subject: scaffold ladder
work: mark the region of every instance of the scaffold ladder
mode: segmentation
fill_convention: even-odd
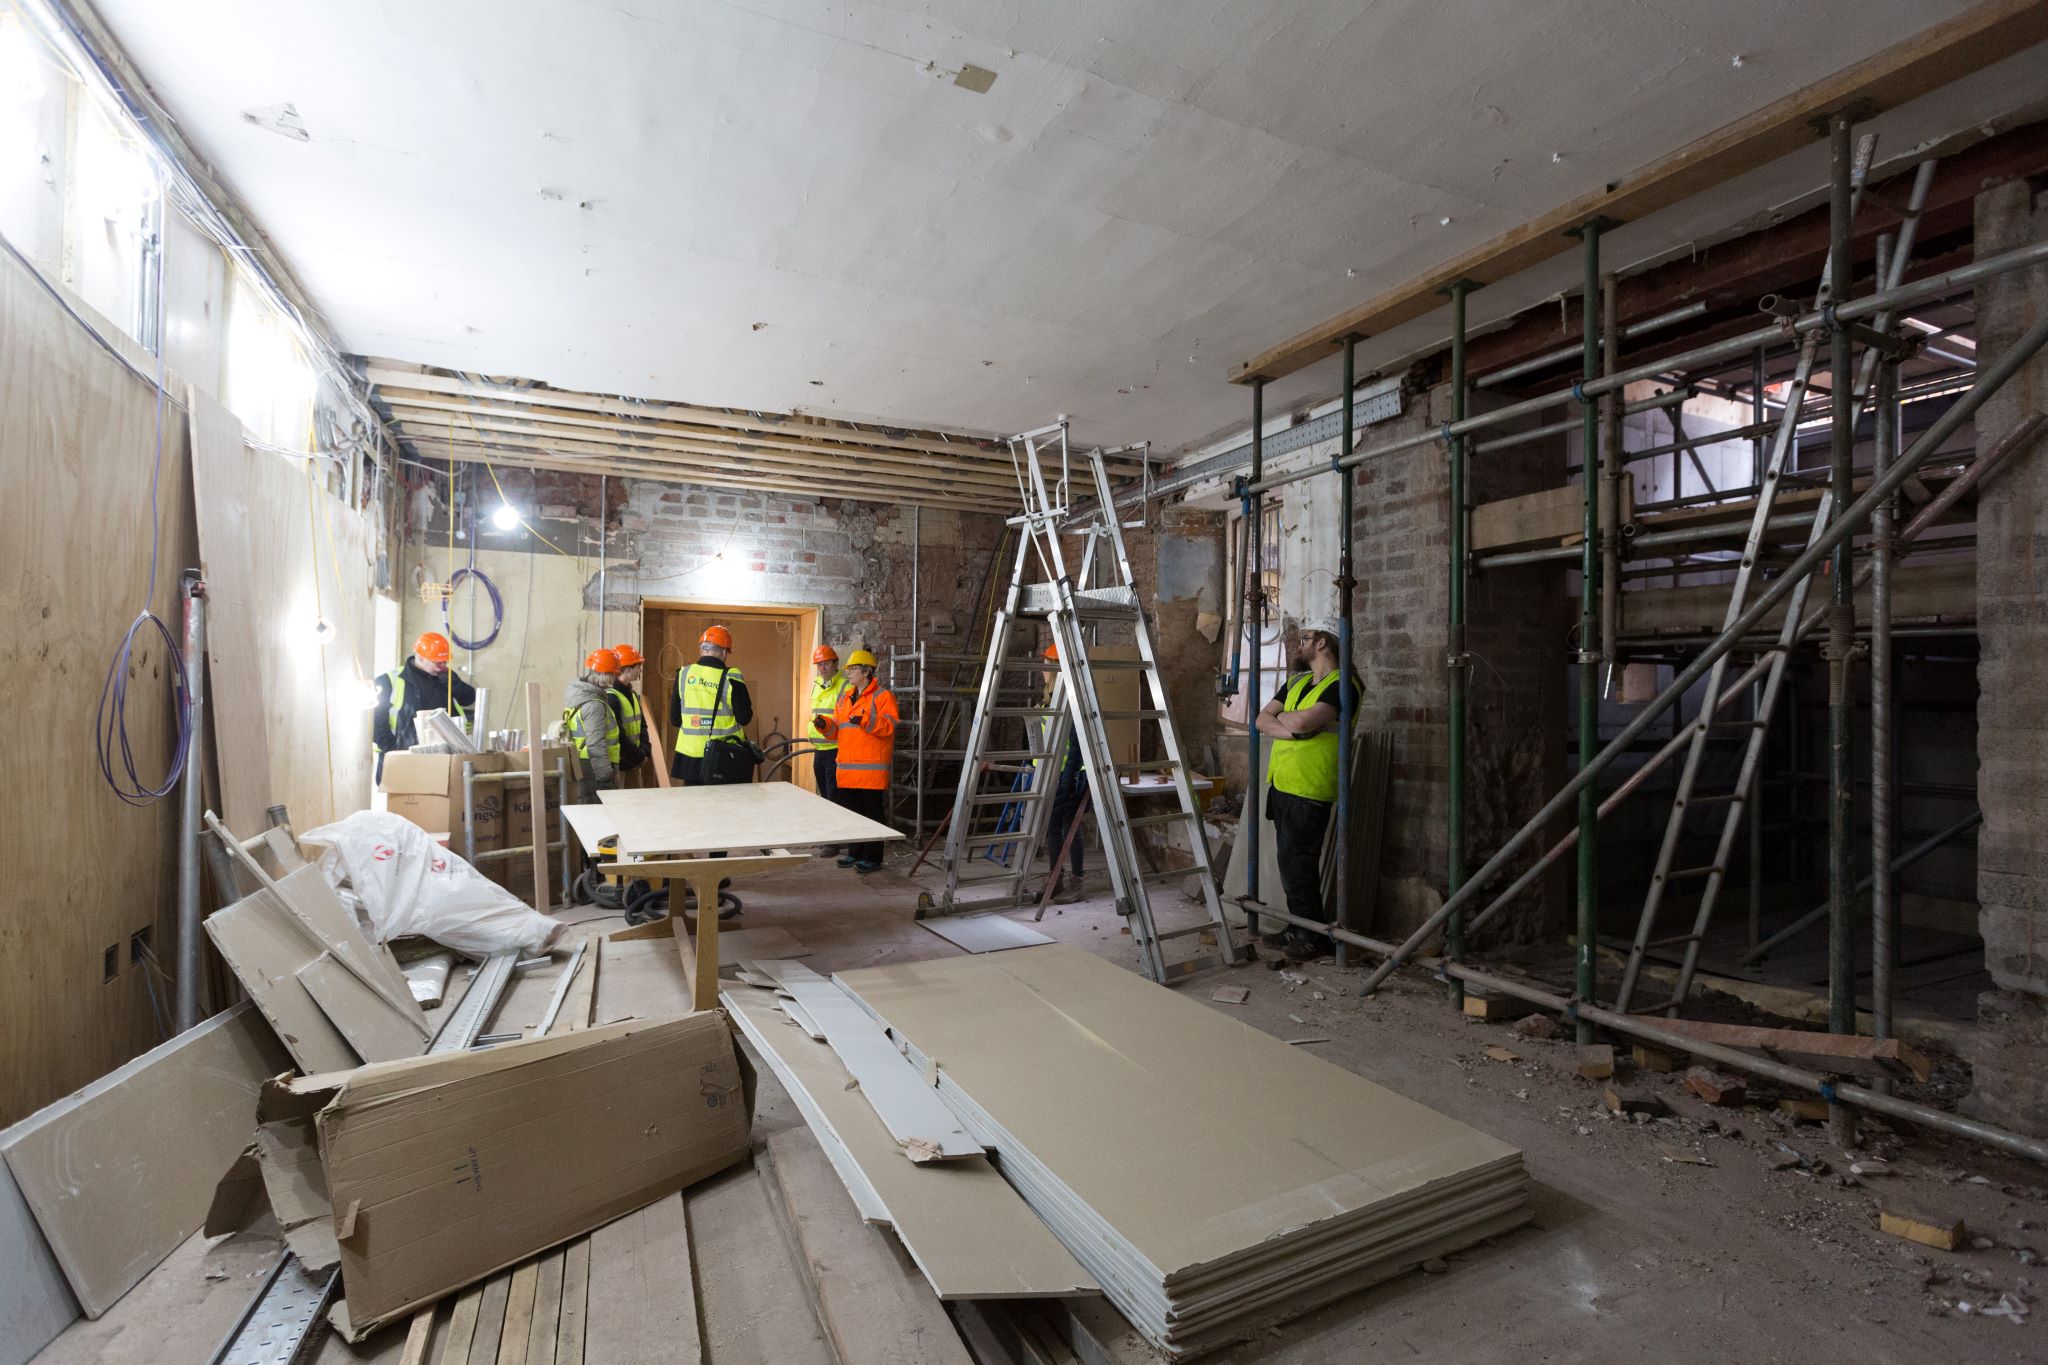
[[[939,913],[1013,907],[1020,902],[1043,844],[1058,772],[1071,742],[1078,746],[1116,908],[1128,921],[1147,976],[1162,982],[1238,957],[1218,896],[1204,828],[1135,584],[1101,449],[1085,453],[1090,510],[1077,512],[1072,503],[1074,462],[1065,421],[1009,440],[1025,511],[1010,521],[1021,531],[1010,583],[995,618],[946,846],[947,883]],[[1015,651],[1021,622],[1042,618],[1058,656],[1050,695],[1032,705],[1006,704],[1006,677],[1054,667],[1053,662]],[[1161,930],[1153,913],[1152,887],[1191,877],[1205,913],[1199,922]],[[1147,871],[1139,858],[1135,829],[1176,824],[1185,830],[1189,862]],[[1117,763],[1107,726],[1118,719],[1155,726],[1159,758]],[[1144,680],[1139,710],[1107,711],[1100,702],[1096,674],[1111,669],[1137,670]],[[1133,632],[1137,658],[1092,658],[1089,648],[1098,625],[1123,623]],[[1200,935],[1213,939],[1216,951],[1169,962],[1164,948],[1171,940]],[[1133,817],[1127,803],[1135,789],[1125,779],[1134,777],[1163,809]],[[1070,572],[1066,540],[1080,540],[1079,566]],[[992,827],[981,817],[1007,808],[1017,815]],[[976,855],[995,847],[1008,850],[1007,860],[993,863]]]
[[[1815,578],[1809,575],[1794,588],[1776,639],[1766,647],[1771,657],[1753,713],[1750,717],[1717,719],[1713,699],[1721,697],[1730,654],[1717,659],[1706,682],[1701,710],[1694,721],[1667,823],[1614,1007],[1623,1013],[1676,1013],[1687,997],[1749,803],[1754,800],[1772,717]],[[1818,330],[1804,337],[1764,474],[1759,498],[1737,568],[1722,629],[1730,628],[1748,607],[1751,587],[1787,459],[1796,447],[1796,435],[1823,333]],[[1710,735],[1731,729],[1744,735],[1734,782],[1729,791],[1695,794]],[[1632,999],[1646,959],[1653,951],[1683,944],[1681,963],[1672,995],[1651,1005],[1635,1006]],[[1722,825],[1709,862],[1688,869],[1675,866],[1687,815],[1700,809],[1721,811]],[[1699,880],[1702,888],[1689,930],[1663,939],[1653,937],[1662,899],[1673,883]],[[1917,180],[1906,228],[1880,288],[1892,288],[1900,281],[1930,176],[1924,172]],[[1852,209],[1860,195],[1874,148],[1874,137],[1861,143],[1852,170]],[[1877,354],[1866,351],[1861,380],[1853,393],[1830,398],[1859,410],[1868,391]],[[1820,493],[1807,542],[1809,547],[1825,533],[1833,509],[1830,492]],[[1823,262],[1815,307],[1821,310],[1830,305],[1829,261]],[[1889,323],[1888,313],[1874,319],[1880,331]]]

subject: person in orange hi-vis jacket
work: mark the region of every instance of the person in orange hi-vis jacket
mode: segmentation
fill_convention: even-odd
[[[898,708],[893,693],[876,683],[876,657],[865,648],[852,650],[844,663],[848,682],[831,717],[815,716],[813,724],[820,734],[837,742],[837,784],[840,805],[877,822],[886,822]],[[850,844],[837,864],[867,874],[882,868],[882,844],[878,840]]]

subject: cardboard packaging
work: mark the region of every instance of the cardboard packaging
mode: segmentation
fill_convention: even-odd
[[[432,1055],[269,1084],[263,1101],[264,1134],[220,1188],[210,1228],[230,1226],[254,1213],[250,1173],[253,1166],[293,1245],[312,1267],[331,1235],[347,1298],[332,1318],[351,1343],[421,1307],[718,1172],[749,1155],[754,1084],[723,1015],[714,1010],[661,1021],[635,1020],[476,1051]]]
[[[436,834],[446,833],[450,849],[467,856],[463,824],[463,774],[466,767],[483,774],[507,771],[513,756],[501,753],[437,754],[394,752],[386,755],[380,788],[387,795],[387,809]],[[476,787],[476,847],[479,852],[504,846],[504,795],[507,784],[492,782]]]

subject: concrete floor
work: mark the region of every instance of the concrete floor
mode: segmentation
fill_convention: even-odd
[[[2048,1275],[2030,1265],[2036,1251],[2048,1252],[2048,1174],[2026,1163],[1921,1132],[1867,1124],[1866,1154],[1885,1153],[1896,1174],[1850,1186],[1836,1176],[1849,1166],[1817,1125],[1782,1126],[1762,1107],[1717,1111],[1685,1094],[1672,1076],[1621,1076],[1663,1097],[1673,1116],[1639,1126],[1607,1114],[1598,1084],[1577,1078],[1571,1043],[1531,1041],[1452,1011],[1436,982],[1404,973],[1371,1001],[1355,995],[1360,971],[1340,972],[1328,961],[1303,968],[1294,984],[1262,963],[1196,977],[1176,989],[1280,1037],[1328,1036],[1313,1052],[1522,1148],[1535,1185],[1531,1226],[1453,1259],[1446,1274],[1406,1276],[1212,1357],[1222,1365],[1254,1361],[1309,1365],[1380,1358],[1467,1362],[1702,1360],[1810,1362],[1816,1354],[1874,1361],[2039,1361],[2048,1357],[2048,1327],[1977,1311],[2032,1299]],[[917,891],[942,885],[929,866],[914,880],[897,875],[909,853],[866,880],[822,864],[746,890],[745,926],[781,925],[816,950],[807,963],[822,972],[959,951],[912,920]],[[1984,1246],[1942,1254],[1878,1232],[1880,1198],[1906,1198],[1960,1215]],[[1136,969],[1132,944],[1105,898],[1048,910],[1040,930]],[[1826,1176],[1771,1169],[1781,1144],[1830,1164]],[[1210,1003],[1210,989],[1226,982],[1251,988],[1245,1005]],[[1488,1045],[1517,1053],[1514,1063],[1488,1058]],[[1711,1166],[1669,1161],[1666,1153],[1705,1157]]]

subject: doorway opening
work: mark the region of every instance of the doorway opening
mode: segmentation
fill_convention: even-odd
[[[642,602],[641,648],[647,660],[641,689],[650,712],[659,721],[668,750],[656,758],[665,764],[673,751],[674,735],[668,718],[680,671],[698,658],[698,642],[705,627],[720,623],[730,629],[735,643],[728,660],[745,678],[755,713],[746,730],[747,738],[764,749],[806,735],[809,722],[810,655],[819,638],[820,609],[650,599]],[[815,791],[809,759],[800,759],[783,767],[777,777]]]

